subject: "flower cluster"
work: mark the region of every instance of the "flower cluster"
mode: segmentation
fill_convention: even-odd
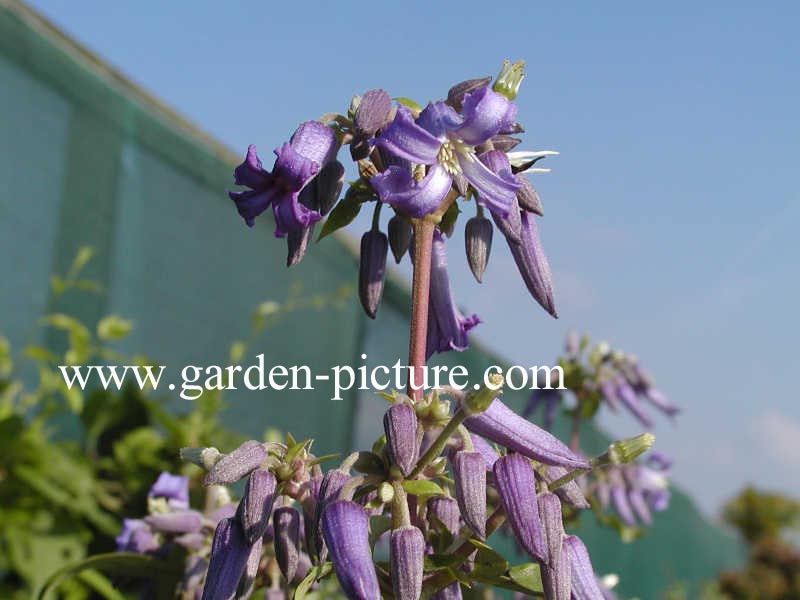
[[[412,247],[414,225],[423,219],[437,224],[433,252],[430,296],[428,354],[467,348],[467,332],[480,322],[477,316],[464,316],[458,311],[449,289],[445,240],[452,234],[459,211],[457,199],[475,200],[476,214],[465,225],[466,254],[473,274],[481,282],[490,256],[493,224],[484,214],[485,209],[505,238],[523,280],[532,295],[551,315],[556,316],[550,270],[539,237],[536,219],[543,215],[540,198],[526,175],[548,171],[534,165],[553,151],[520,152],[513,150],[521,141],[515,98],[523,77],[523,63],[506,63],[497,78],[472,79],[453,86],[444,100],[429,103],[424,108],[402,97],[395,104],[385,90],[374,89],[354,98],[346,115],[332,113],[300,125],[288,141],[275,150],[276,159],[271,172],[264,169],[253,145],[249,147],[244,162],[235,169],[235,183],[250,189],[228,193],[247,224],[252,226],[257,216],[272,207],[276,236],[287,237],[289,267],[302,260],[316,223],[330,212],[321,236],[350,223],[365,203],[375,202],[372,228],[362,236],[360,249],[359,294],[364,311],[374,319],[381,301],[388,249],[399,263]],[[339,202],[345,169],[337,159],[341,147],[348,144],[359,175]],[[385,232],[380,229],[380,210],[385,203],[394,211]]]

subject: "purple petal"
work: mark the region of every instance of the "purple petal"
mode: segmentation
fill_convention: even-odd
[[[646,413],[640,401],[632,387],[620,376],[616,382],[616,393],[617,397],[626,407],[631,413],[635,417],[647,428],[653,428],[653,422]]]
[[[464,123],[456,132],[467,144],[476,145],[482,143],[502,131],[506,131],[514,125],[516,118],[516,106],[506,98],[487,87],[483,87],[464,96],[462,112]]]
[[[234,180],[236,185],[240,185],[248,187],[254,190],[262,190],[270,184],[272,179],[270,173],[266,171],[262,168],[262,164],[257,154],[255,145],[249,145],[245,160],[234,169]]]
[[[562,547],[562,539],[564,534],[564,530],[562,518],[561,503],[557,495],[551,492],[547,492],[537,496],[539,515],[542,523],[548,550],[548,556],[547,563],[553,566],[557,565],[560,558]]]
[[[668,416],[672,417],[680,412],[680,408],[669,400],[661,391],[655,388],[650,387],[645,390],[644,395],[654,406]]]
[[[561,551],[552,566],[545,563],[541,564],[541,573],[543,586],[547,600],[570,600],[571,594],[571,566],[567,552]]]
[[[551,274],[549,264],[541,244],[535,219],[531,213],[521,211],[521,244],[509,243],[509,247],[525,284],[532,296],[548,313],[557,318],[554,302]]]
[[[174,512],[154,514],[150,515],[145,518],[145,522],[153,528],[159,531],[167,533],[192,533],[201,529],[202,525],[202,516],[199,512],[191,510],[186,510]]]
[[[460,513],[457,501],[453,498],[442,496],[431,497],[427,502],[427,511],[429,522],[437,531],[441,528],[432,517],[439,521],[440,524],[445,527],[450,534],[455,535],[460,531]]]
[[[204,486],[217,485],[229,485],[239,480],[260,466],[267,455],[264,445],[255,440],[248,440],[230,453],[222,457],[207,474],[203,482]]]
[[[239,504],[237,514],[247,541],[252,544],[258,539],[262,538],[267,527],[270,517],[274,500],[277,483],[275,476],[269,471],[258,469],[249,475],[245,488],[244,494]]]
[[[416,181],[408,170],[401,167],[391,166],[385,171],[371,177],[370,182],[382,201],[390,204],[412,217],[419,218],[434,211],[450,190],[452,185],[452,178],[441,166],[435,165],[430,168],[423,181]]]
[[[571,535],[564,538],[563,546],[569,557],[571,568],[571,592],[574,600],[602,600],[603,596],[598,584],[585,544],[576,536]]]
[[[506,218],[511,210],[521,184],[511,172],[510,166],[505,154],[500,151],[492,151],[484,154],[479,159],[473,154],[458,154],[458,161],[461,168],[468,181],[476,190],[479,203],[501,218]]]
[[[463,351],[468,347],[468,332],[481,322],[476,314],[465,318],[456,307],[452,297],[447,270],[447,257],[444,238],[440,231],[435,229],[432,250],[432,257],[429,304],[427,347],[427,358],[438,352],[445,352],[450,350]]]
[[[293,192],[299,192],[306,184],[320,169],[321,164],[305,156],[289,143],[285,143],[279,148],[275,149],[276,161],[273,170],[273,177],[279,181],[283,189]]]
[[[651,525],[653,521],[650,509],[645,498],[644,493],[640,488],[631,488],[628,493],[628,501],[635,514],[641,522],[647,525]]]
[[[282,237],[290,232],[299,230],[308,227],[321,220],[321,216],[318,211],[310,209],[299,202],[297,193],[289,193],[284,195],[273,204],[273,214],[276,222],[275,237]]]
[[[161,497],[166,498],[171,506],[178,508],[188,508],[189,504],[189,488],[188,477],[173,475],[167,472],[162,472],[150,489],[148,493],[148,498]]]
[[[290,139],[291,146],[297,153],[316,164],[318,169],[329,162],[336,152],[337,142],[335,134],[327,125],[317,121],[308,121],[301,124],[296,130]]]
[[[666,510],[669,506],[670,496],[670,491],[663,489],[648,491],[646,497],[648,504],[652,510],[657,512]]]
[[[454,109],[443,102],[437,102],[435,103],[429,103],[416,120],[416,124],[423,128],[436,138],[443,140],[447,132],[457,128],[463,124],[463,119]]]
[[[472,434],[470,434],[474,449],[481,454],[486,465],[487,470],[491,470],[495,462],[499,457],[499,455],[492,445],[482,437]]]
[[[626,488],[620,485],[613,485],[610,490],[611,501],[617,514],[624,524],[631,526],[636,526],[636,519],[629,501]]]
[[[281,571],[287,581],[291,582],[295,576],[299,560],[300,526],[300,513],[294,508],[285,506],[275,510],[273,518],[275,555]]]
[[[469,430],[509,449],[549,465],[558,465],[570,468],[589,469],[589,463],[585,458],[574,453],[564,444],[551,434],[518,415],[498,399],[495,399],[486,411],[465,420],[465,425]]]
[[[536,498],[534,470],[528,459],[519,454],[510,454],[499,459],[495,464],[493,469],[495,485],[499,494],[508,521],[517,540],[524,550],[537,560],[547,562],[548,553],[541,522]]]
[[[379,89],[372,89],[363,94],[354,115],[353,123],[356,129],[360,132],[372,136],[389,121],[392,105],[391,99],[389,95],[385,90]]]
[[[257,191],[249,190],[241,192],[229,191],[228,194],[230,198],[236,205],[237,210],[250,228],[254,225],[255,218],[264,212],[270,205],[275,198],[276,189],[268,188],[264,191]]]
[[[415,123],[412,115],[409,109],[401,105],[398,109],[394,119],[381,133],[375,140],[376,145],[397,156],[416,163],[430,165],[435,163],[442,142],[422,127]]]
[[[619,400],[617,396],[615,384],[611,379],[603,379],[599,384],[599,390],[603,398],[611,409],[615,412],[619,410]]]
[[[648,455],[646,460],[649,467],[658,471],[666,471],[672,466],[673,462],[672,458],[661,452],[653,449]]]

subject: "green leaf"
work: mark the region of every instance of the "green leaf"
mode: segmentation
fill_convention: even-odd
[[[442,217],[439,227],[441,231],[445,233],[449,236],[451,235],[458,217],[461,212],[457,202],[453,202]]]
[[[354,464],[354,468],[361,473],[376,475],[381,475],[385,474],[385,469],[383,461],[380,456],[372,452],[364,451],[360,451],[358,458]]]
[[[328,235],[347,225],[353,221],[359,213],[362,205],[362,201],[356,193],[351,193],[349,189],[345,196],[333,209],[326,220],[318,237],[317,241],[321,240]]]
[[[406,480],[402,482],[403,489],[409,494],[425,497],[430,496],[443,495],[444,493],[441,487],[433,481],[427,480]]]
[[[492,581],[504,574],[508,569],[508,563],[504,557],[487,545],[477,540],[469,540],[479,549],[475,556],[475,562],[472,574],[476,580],[488,580]]]
[[[292,597],[295,600],[303,600],[311,587],[316,581],[324,578],[330,575],[333,570],[333,566],[331,562],[326,562],[321,565],[312,567],[309,571],[306,576],[298,585]]]
[[[370,546],[374,545],[380,536],[392,527],[392,522],[391,517],[384,515],[374,515],[369,518],[370,542]]]
[[[105,340],[119,340],[124,338],[129,334],[133,327],[132,321],[123,319],[117,315],[108,315],[99,321],[97,325],[97,334],[100,339]]]
[[[298,442],[291,446],[287,451],[283,460],[287,463],[291,463],[296,456],[303,450],[309,447],[313,441],[312,439],[307,439],[301,442]]]
[[[532,563],[526,563],[510,568],[508,574],[511,580],[519,586],[536,593],[543,593],[543,587],[541,577],[540,568],[538,564]]]
[[[115,575],[149,579],[160,576],[169,576],[180,577],[182,573],[173,562],[138,554],[116,552],[97,555],[61,568],[50,576],[35,596],[37,600],[47,600],[57,597],[56,592],[60,584],[68,578],[88,569],[92,569]]]

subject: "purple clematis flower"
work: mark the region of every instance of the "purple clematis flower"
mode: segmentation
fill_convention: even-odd
[[[167,472],[162,472],[150,489],[148,493],[148,498],[152,498],[161,497],[167,499],[169,506],[176,508],[188,508],[189,504],[188,477],[173,475]]]
[[[588,552],[584,544],[577,536],[569,535],[564,538],[563,547],[569,558],[571,570],[571,595],[576,600],[600,600],[604,598],[593,569]]]
[[[514,126],[516,115],[515,105],[488,87],[482,87],[464,96],[461,114],[444,102],[430,103],[415,120],[410,110],[400,105],[394,119],[373,142],[387,152],[416,164],[430,166],[424,179],[416,182],[409,170],[391,165],[387,170],[372,177],[370,181],[382,201],[391,204],[413,217],[420,217],[431,212],[437,208],[451,188],[455,177],[464,178],[476,190],[479,203],[502,216],[506,216],[520,184],[511,173],[495,173],[478,160],[473,147]]]
[[[337,148],[336,138],[332,130],[321,122],[309,121],[300,125],[291,137],[290,141],[275,149],[276,159],[272,172],[264,170],[253,145],[249,146],[245,161],[234,170],[235,183],[251,189],[241,192],[229,192],[230,198],[235,202],[238,211],[248,225],[253,226],[255,218],[271,206],[276,223],[275,235],[280,237],[308,226],[320,220],[320,213],[299,203],[299,193],[332,158]]]
[[[447,258],[444,237],[437,229],[434,233],[432,249],[432,257],[426,358],[430,358],[435,352],[445,352],[450,350],[463,351],[468,347],[468,338],[467,333],[481,321],[475,314],[465,318],[455,305],[451,294],[447,269]]]

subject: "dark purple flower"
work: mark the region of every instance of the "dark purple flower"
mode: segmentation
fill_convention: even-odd
[[[394,597],[398,599],[418,600],[421,594],[423,577],[425,546],[425,537],[417,527],[411,525],[392,530],[390,541],[390,556],[391,574],[394,593]]]
[[[574,479],[554,490],[554,493],[564,502],[576,508],[583,509],[590,508],[590,504],[586,499],[580,485],[577,480]],[[561,478],[568,474],[568,470],[560,466],[547,466],[544,471],[544,478],[546,483],[551,484]]]
[[[468,263],[473,274],[478,282],[482,282],[482,277],[488,263],[492,243],[493,229],[491,222],[483,216],[479,215],[468,220],[466,225],[464,234],[465,238],[465,249]]]
[[[239,504],[237,515],[246,538],[250,544],[262,538],[269,522],[275,495],[277,483],[275,476],[270,472],[259,468],[251,473],[245,486],[244,494]]]
[[[144,553],[156,550],[159,546],[152,531],[149,526],[144,520],[136,519],[124,519],[120,533],[115,539],[119,551],[140,553]]]
[[[472,147],[489,139],[515,120],[516,109],[511,102],[485,87],[464,95],[461,115],[443,102],[430,103],[415,121],[410,110],[399,105],[395,118],[374,141],[378,146],[389,153],[417,164],[430,166],[426,178],[419,182],[415,181],[408,170],[394,165],[371,178],[371,183],[382,201],[392,204],[412,217],[420,217],[436,209],[453,185],[453,174],[463,175],[476,191],[478,201],[494,212],[505,216],[520,185],[512,175],[493,172],[477,159]]]
[[[468,347],[468,332],[480,322],[479,316],[475,315],[464,317],[454,303],[451,292],[447,270],[447,258],[444,237],[437,229],[434,233],[432,249],[428,324],[426,357],[430,358],[435,352],[445,352],[450,350],[463,351]]]
[[[339,469],[334,469],[325,474],[320,485],[315,510],[314,521],[315,525],[313,538],[317,555],[322,561],[327,555],[327,551],[321,529],[320,522],[325,506],[329,503],[337,500],[340,492],[344,485],[350,478],[349,474]]]
[[[417,461],[421,438],[418,431],[416,411],[412,406],[405,404],[395,404],[388,409],[384,416],[383,424],[387,442],[387,448],[392,461],[400,470],[403,475],[407,476],[413,469]]]
[[[570,468],[589,469],[589,461],[573,452],[557,438],[515,413],[498,399],[495,399],[486,411],[465,420],[465,425],[470,431],[523,455],[549,465],[558,465]]]
[[[167,499],[169,506],[176,508],[188,508],[189,502],[188,477],[173,475],[167,472],[162,472],[150,489],[148,493],[148,498],[161,497]]]
[[[336,139],[332,130],[321,122],[309,121],[300,125],[289,141],[275,150],[276,160],[271,174],[263,168],[254,146],[249,147],[245,161],[235,169],[235,183],[251,189],[243,192],[229,192],[229,196],[236,204],[238,212],[249,226],[253,226],[255,218],[271,206],[276,223],[276,236],[283,237],[286,233],[309,226],[321,218],[320,213],[299,203],[299,193],[332,157],[336,150]]]
[[[569,558],[571,569],[571,592],[573,600],[603,600],[604,597],[600,589],[586,547],[577,536],[571,535],[564,538],[563,547]]]
[[[251,545],[250,552],[248,556],[243,574],[237,587],[236,598],[249,598],[253,591],[261,561],[262,553],[263,541],[260,537]]]
[[[408,250],[412,237],[412,228],[408,220],[395,214],[390,220],[388,224],[388,235],[389,245],[396,263],[399,264],[402,258]]]
[[[192,510],[181,510],[179,511],[153,514],[145,517],[145,522],[156,530],[167,533],[190,533],[195,532],[201,529],[203,520],[202,516],[199,512]]]
[[[548,552],[538,509],[535,486],[535,473],[529,460],[520,454],[511,454],[498,459],[493,468],[494,482],[498,492],[508,521],[518,542],[524,550],[537,560],[547,562]]]
[[[233,598],[246,567],[251,553],[251,546],[247,544],[237,519],[223,519],[217,526],[213,538],[209,566],[203,590],[202,600],[229,600]]]
[[[388,250],[388,238],[383,232],[376,230],[369,230],[362,235],[360,250],[359,281],[358,291],[361,303],[367,315],[374,320],[382,298],[384,284],[386,261]]]
[[[206,475],[203,482],[204,486],[217,485],[229,485],[234,483],[259,467],[267,456],[267,452],[263,444],[253,439],[244,443],[230,453],[219,459]]]
[[[456,496],[462,517],[466,523],[479,539],[484,540],[486,535],[486,465],[483,457],[480,452],[459,451],[455,453],[452,462]]]
[[[299,559],[300,527],[300,518],[299,513],[294,507],[281,507],[276,509],[273,519],[274,527],[274,546],[276,558],[282,573],[287,581],[291,582],[295,576]]]
[[[326,505],[322,517],[322,531],[342,590],[349,600],[380,600],[381,596],[377,575],[373,563],[369,541],[368,518],[362,507],[357,503],[346,500],[338,500]]]

